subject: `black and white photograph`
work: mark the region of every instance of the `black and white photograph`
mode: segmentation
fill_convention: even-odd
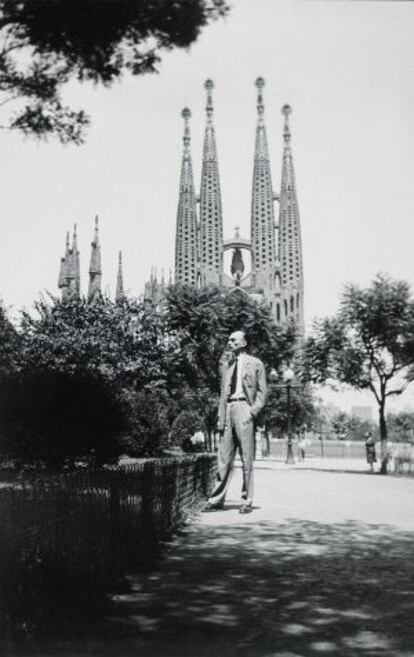
[[[414,657],[414,3],[410,0],[0,0],[0,627],[0,653],[8,657]]]

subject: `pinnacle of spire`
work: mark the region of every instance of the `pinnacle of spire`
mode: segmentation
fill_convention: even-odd
[[[257,105],[258,119],[256,131],[255,156],[256,159],[264,158],[265,159],[269,159],[266,132],[264,122],[264,113],[263,90],[265,83],[264,78],[258,77],[255,82],[255,85],[257,89]]]
[[[289,117],[292,112],[292,109],[290,105],[286,104],[282,107],[282,113],[284,116],[285,120],[283,136],[284,138],[285,144],[289,144],[290,142],[291,134],[290,132]]]
[[[91,274],[102,274],[101,265],[101,253],[99,241],[99,233],[98,216],[96,216],[95,221],[94,238],[91,244],[91,256],[89,272]]]
[[[193,181],[192,162],[190,148],[191,139],[189,121],[191,116],[191,112],[188,108],[184,108],[181,114],[184,120],[184,126],[183,145],[184,143],[182,162],[180,185],[181,190],[190,189],[194,189]]]
[[[284,127],[283,131],[284,147],[282,173],[282,183],[281,185],[282,191],[288,189],[293,189],[295,185],[294,169],[290,143],[291,141],[291,133],[289,121],[289,118],[292,112],[291,105],[285,104],[281,111],[284,117]]]
[[[58,288],[62,290],[62,298],[66,297],[68,293],[70,281],[71,254],[70,249],[70,240],[69,231],[67,231],[66,236],[65,251],[65,255],[60,260],[60,264],[58,282]]]
[[[74,229],[72,239],[72,248],[70,245],[70,235],[68,230],[66,234],[65,256],[61,258],[59,275],[58,286],[62,291],[62,298],[65,298],[69,295],[74,294],[79,297],[80,291],[80,260],[79,251],[77,245],[77,235],[76,224],[74,224]]]
[[[184,130],[183,141],[185,149],[188,152],[191,140],[190,129],[189,124],[189,120],[191,116],[191,112],[189,108],[188,109],[187,107],[182,110],[181,115],[184,120]]]
[[[213,113],[214,111],[212,95],[212,91],[214,87],[214,83],[211,79],[207,79],[204,84],[207,94],[206,105],[206,109],[207,119],[209,122],[212,121]]]
[[[69,290],[77,296],[79,296],[80,292],[80,256],[77,244],[77,226],[75,222],[74,226],[72,240],[72,247],[69,251],[67,263],[67,275]]]
[[[124,297],[123,271],[122,264],[122,251],[119,251],[118,258],[118,266],[117,281],[116,286],[115,301],[121,301]]]
[[[203,160],[204,162],[208,160],[212,161],[216,161],[217,157],[217,152],[215,140],[215,136],[213,122],[213,115],[214,111],[213,106],[212,91],[214,87],[214,83],[211,79],[207,79],[204,85],[207,92],[206,107],[207,120],[205,134],[203,153]]]
[[[99,218],[97,214],[95,217],[95,226],[94,241],[97,246],[99,243]]]
[[[72,243],[72,248],[73,250],[77,249],[77,225],[75,221],[74,225]]]
[[[263,89],[265,85],[265,81],[263,77],[258,77],[255,82],[255,85],[258,91],[257,94],[257,108],[259,120],[260,121],[262,120],[264,112],[263,93]]]
[[[99,243],[99,223],[98,216],[96,216],[95,221],[94,238],[91,244],[91,252],[89,272],[89,276],[88,297],[91,301],[97,294],[101,295],[101,280],[102,276],[101,257],[101,251]]]

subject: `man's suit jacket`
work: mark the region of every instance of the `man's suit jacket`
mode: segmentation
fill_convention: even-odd
[[[264,407],[266,399],[267,388],[265,370],[264,366],[261,360],[248,354],[244,354],[241,377],[243,393],[246,398],[250,408],[253,418],[257,418]],[[218,430],[223,432],[226,418],[226,407],[229,397],[231,380],[235,363],[232,363],[224,372],[222,377],[221,392],[218,415]]]

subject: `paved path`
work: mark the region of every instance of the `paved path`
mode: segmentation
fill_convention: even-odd
[[[191,524],[167,546],[166,554],[156,570],[149,575],[130,577],[131,591],[117,598],[113,613],[103,626],[91,628],[88,636],[64,650],[65,656],[77,657],[81,655],[155,657],[294,657],[326,655],[352,657],[414,657],[414,479],[355,473],[320,471],[314,469],[292,468],[277,462],[256,462],[256,508],[251,515],[239,516],[236,503],[241,471],[236,472],[232,482],[228,504],[224,511],[211,514],[199,514]]]

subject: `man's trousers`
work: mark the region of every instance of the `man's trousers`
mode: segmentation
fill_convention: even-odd
[[[219,507],[223,505],[231,476],[236,452],[239,448],[242,465],[243,482],[241,498],[244,504],[251,505],[253,500],[253,467],[255,447],[254,442],[254,421],[250,411],[250,407],[247,401],[236,401],[227,403],[224,433],[220,439],[218,449],[218,465],[217,484],[209,500],[210,504]]]

